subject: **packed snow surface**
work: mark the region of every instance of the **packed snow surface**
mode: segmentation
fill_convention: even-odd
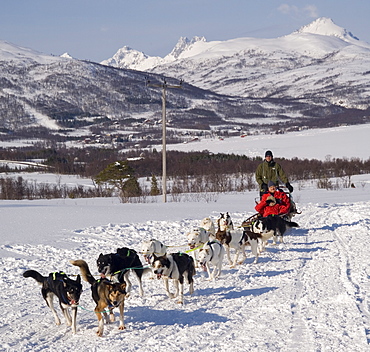
[[[100,199],[67,199],[31,201],[0,201],[2,224],[0,253],[1,257],[2,318],[0,329],[0,347],[4,351],[200,351],[367,351],[370,339],[369,286],[370,270],[366,245],[370,230],[369,175],[353,177],[356,188],[334,191],[318,190],[308,184],[295,187],[294,195],[301,214],[293,218],[301,227],[287,231],[284,243],[274,246],[270,243],[256,265],[248,247],[247,260],[235,268],[230,268],[225,257],[221,277],[215,281],[208,281],[206,273],[198,270],[195,279],[195,292],[191,297],[185,284],[185,302],[182,306],[166,296],[162,282],[145,274],[143,281],[145,296],[139,297],[136,278],[131,279],[134,285],[132,294],[125,302],[125,331],[118,330],[118,310],[116,314],[117,321],[105,326],[103,338],[96,335],[97,323],[89,286],[85,281],[77,318],[77,334],[73,335],[56,305],[62,324],[57,326],[41,295],[39,286],[32,278],[24,279],[21,274],[28,269],[34,269],[46,276],[49,272],[62,271],[75,276],[79,271],[69,263],[70,258],[87,260],[93,274],[97,274],[96,260],[100,253],[110,253],[124,246],[140,251],[142,241],[155,238],[167,245],[169,252],[186,251],[186,233],[198,225],[203,217],[210,216],[215,222],[221,212],[229,211],[236,226],[254,213],[255,192],[217,195],[210,203],[197,198],[192,201],[162,203],[160,198],[155,203],[133,204],[120,204],[116,198]]]

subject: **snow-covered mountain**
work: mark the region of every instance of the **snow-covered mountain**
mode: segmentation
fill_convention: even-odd
[[[271,39],[249,38],[240,38],[224,41],[215,41],[207,42],[204,37],[197,37],[192,40],[181,38],[171,53],[163,58],[154,58],[130,49],[124,53],[122,49],[112,59],[101,62],[104,64],[144,71],[148,71],[173,77],[178,77],[196,86],[223,94],[246,97],[259,98],[272,97],[302,99],[324,99],[334,104],[365,109],[369,106],[368,98],[370,91],[370,44],[359,40],[347,30],[337,25],[329,18],[320,18],[315,21],[286,36]]]
[[[15,64],[23,64],[25,65],[34,63],[41,64],[48,64],[57,62],[63,60],[63,58],[44,54],[35,50],[28,48],[23,47],[4,41],[0,41],[0,62],[11,62]]]
[[[337,126],[343,124],[362,124],[370,121],[370,45],[359,40],[348,31],[336,25],[330,19],[322,18],[284,37],[272,39],[240,38],[224,41],[207,42],[204,37],[195,37],[191,40],[182,37],[171,52],[163,58],[149,56],[128,47],[121,48],[113,58],[101,64],[74,59],[71,55],[52,56],[5,42],[0,40],[0,134],[1,138],[30,137],[42,134],[65,141],[69,136],[65,132],[89,138],[92,134],[121,136],[133,133],[143,141],[142,145],[154,144],[162,138],[160,127],[162,103],[161,85],[165,76],[166,82],[179,84],[179,79],[183,79],[182,89],[168,89],[166,101],[171,140],[181,140],[183,135],[197,136],[202,134],[229,135],[250,133],[275,132],[279,133],[306,128]],[[157,85],[146,85],[147,78]]]
[[[115,67],[133,69],[143,71],[150,70],[155,67],[176,61],[178,59],[183,57],[186,52],[193,53],[194,44],[199,42],[206,43],[206,39],[203,37],[195,37],[191,40],[185,37],[181,37],[178,42],[173,49],[168,55],[163,58],[159,57],[152,57],[147,55],[142,52],[138,51],[127,46],[125,46],[118,50],[116,54],[112,58],[102,61],[101,64]]]

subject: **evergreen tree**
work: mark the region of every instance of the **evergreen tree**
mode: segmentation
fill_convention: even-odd
[[[95,177],[95,182],[99,185],[109,185],[111,189],[117,189],[122,200],[126,197],[131,197],[140,196],[142,193],[142,191],[136,177],[134,175],[134,169],[129,165],[127,161],[117,161],[110,164]]]
[[[150,195],[155,196],[160,194],[160,191],[158,185],[157,179],[153,173],[151,180],[151,186]]]

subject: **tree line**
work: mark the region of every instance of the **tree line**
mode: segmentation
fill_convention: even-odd
[[[22,177],[12,178],[5,175],[0,178],[0,199],[19,199],[93,197],[110,196],[115,194],[114,187],[104,187],[104,183],[112,185],[120,184],[118,193],[123,201],[136,196],[144,197],[161,193],[159,180],[162,174],[162,153],[155,150],[133,150],[123,153],[115,149],[97,148],[45,148],[26,147],[14,149],[0,149],[0,159],[22,161],[40,159],[44,165],[49,166],[49,172],[60,174],[74,174],[82,177],[93,178],[97,187],[86,189],[80,186],[69,188],[63,185],[46,185],[25,181]],[[257,185],[254,178],[254,173],[258,164],[263,161],[262,157],[249,157],[244,155],[217,153],[206,151],[195,152],[167,151],[167,161],[168,193],[174,196],[185,193],[239,192],[256,189]],[[370,173],[370,159],[364,160],[357,158],[332,158],[328,156],[325,160],[290,158],[276,158],[288,175],[290,182],[294,182],[317,179],[317,187],[328,188],[333,188],[330,178],[343,178],[345,187],[350,187],[352,175]],[[125,163],[124,167],[129,167],[128,178],[130,187],[108,178],[115,172],[111,165],[117,165]],[[9,173],[17,170],[4,164],[0,168],[0,173]],[[135,181],[141,178],[147,180],[146,185],[140,185]],[[36,171],[37,167],[30,167],[17,171]]]

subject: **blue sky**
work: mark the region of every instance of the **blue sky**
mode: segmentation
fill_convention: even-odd
[[[60,55],[66,52],[79,59],[87,59],[99,62],[112,56],[120,48],[126,45],[152,56],[164,56],[170,52],[180,37],[205,36],[207,40],[224,40],[242,37],[251,37],[272,38],[288,34],[320,17],[329,17],[338,25],[347,29],[360,39],[370,43],[370,0],[323,0],[307,1],[253,0],[87,0],[0,0],[0,39],[49,54]]]

